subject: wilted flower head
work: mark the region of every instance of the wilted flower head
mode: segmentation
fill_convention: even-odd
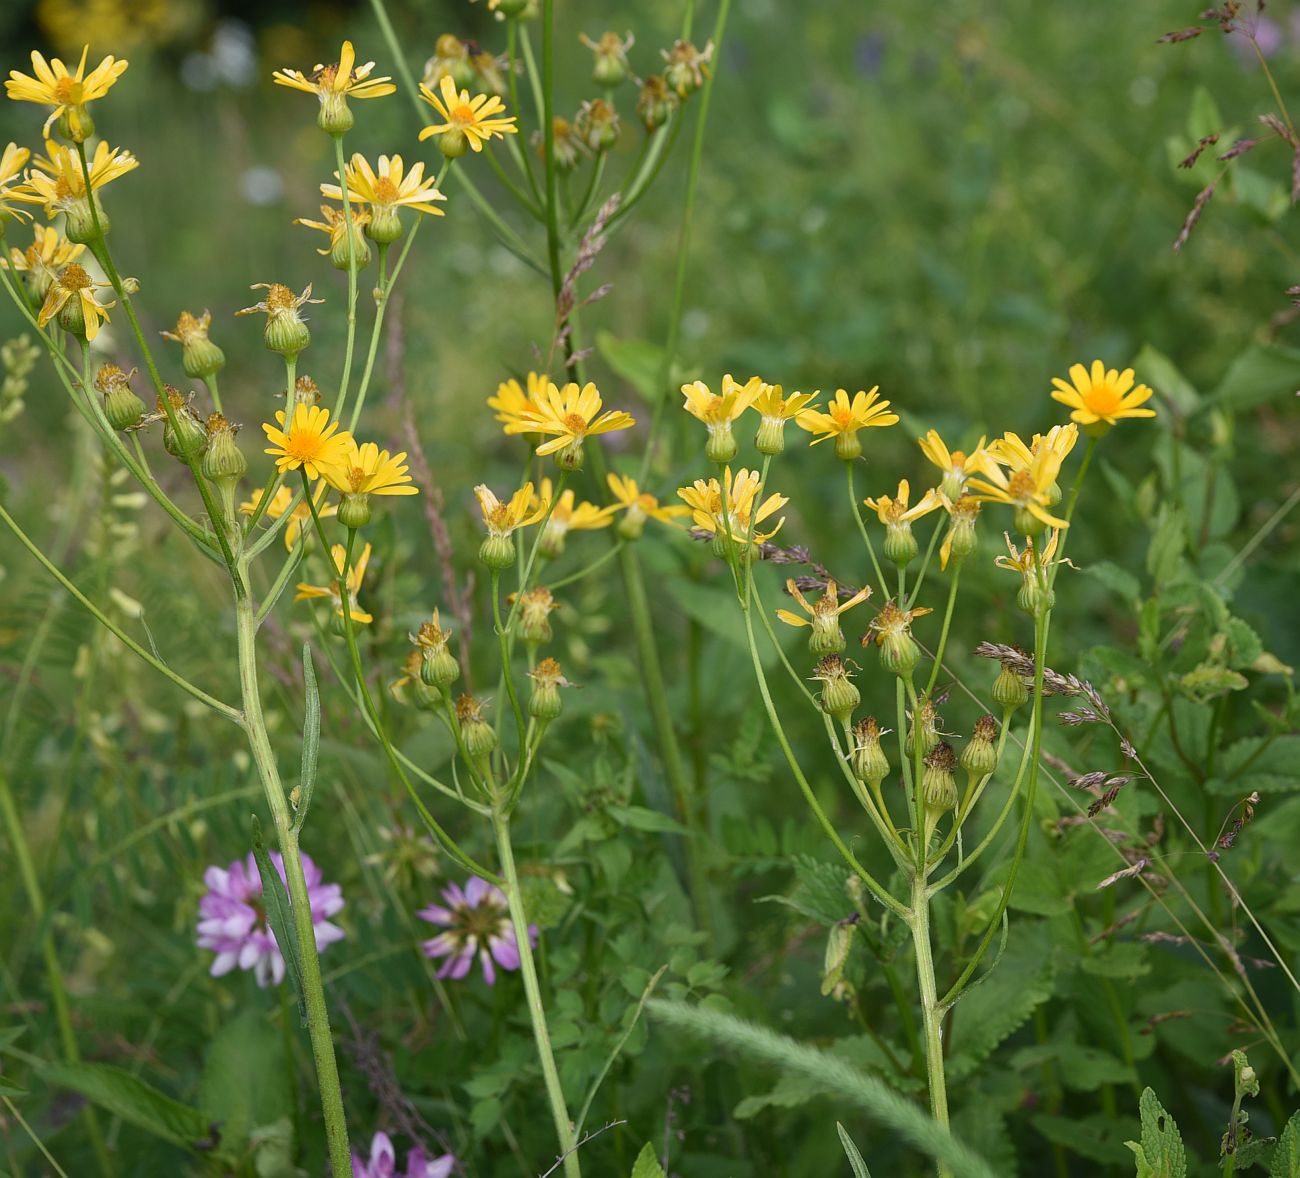
[[[371,61],[357,67],[354,47],[350,41],[343,41],[337,63],[317,63],[308,76],[295,69],[287,68],[273,71],[274,83],[316,95],[320,103],[318,126],[332,134],[340,134],[350,129],[354,120],[347,106],[347,98],[368,99],[392,94],[397,89],[389,77],[369,78],[375,64]]]
[[[228,868],[208,867],[204,877],[209,892],[199,901],[198,946],[217,953],[209,972],[216,978],[236,969],[254,970],[258,985],[279,984],[285,974],[285,963],[266,918],[262,881],[252,852],[243,860],[235,860]],[[345,906],[339,884],[323,884],[320,870],[306,853],[301,854],[318,951],[343,938],[345,933],[329,920]],[[272,851],[269,857],[283,881],[286,877],[281,854]]]
[[[786,589],[809,617],[804,617],[784,609],[777,609],[777,617],[787,624],[799,627],[811,626],[810,651],[819,656],[842,651],[846,645],[839,623],[839,615],[870,597],[871,587],[864,587],[841,603],[838,599],[838,587],[833,579],[828,581],[824,592],[817,601],[809,603],[793,578],[786,581]]]
[[[424,952],[430,958],[447,958],[438,971],[438,977],[464,978],[478,956],[488,986],[496,981],[496,966],[508,971],[518,970],[520,962],[517,940],[510,919],[506,897],[501,889],[478,877],[471,877],[462,888],[454,883],[442,891],[443,903],[430,905],[417,913],[421,918],[446,930],[423,944]],[[536,941],[536,928],[529,926],[530,945]]]

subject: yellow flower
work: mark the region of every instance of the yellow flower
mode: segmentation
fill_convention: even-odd
[[[33,51],[31,55],[34,77],[12,70],[5,84],[8,96],[12,100],[33,102],[54,107],[43,128],[43,134],[48,136],[51,125],[63,115],[66,119],[60,130],[68,139],[83,143],[94,131],[94,125],[85,109],[85,104],[104,96],[128,66],[128,62],[107,55],[88,76],[85,72],[89,49],[86,44],[75,74],[71,74],[61,60],[54,58],[47,62],[39,52]]]
[[[932,429],[922,438],[918,439],[924,456],[944,473],[940,489],[948,498],[955,500],[961,495],[967,481],[972,474],[982,473],[987,474],[992,460],[985,447],[986,438],[982,436],[974,450],[968,454],[960,450],[950,450],[936,430]]]
[[[775,614],[781,621],[796,627],[812,626],[810,649],[814,655],[822,656],[844,650],[845,642],[838,621],[840,614],[868,599],[871,592],[870,587],[865,587],[842,603],[838,600],[838,587],[832,579],[828,581],[823,595],[815,602],[809,603],[793,578],[786,581],[786,589],[808,616],[804,617],[784,609],[778,609]]]
[[[529,371],[526,378],[526,392],[517,379],[512,378],[499,384],[496,396],[487,398],[487,403],[495,412],[496,419],[505,424],[507,433],[529,432],[529,428],[513,429],[508,427],[521,423],[527,416],[539,413],[539,404],[548,390],[555,388],[546,375]]]
[[[353,441],[348,431],[339,431],[339,422],[329,422],[330,412],[323,407],[298,404],[294,408],[289,428],[284,430],[286,415],[284,410],[277,411],[275,417],[280,429],[265,422],[262,427],[272,445],[263,452],[275,456],[277,468],[282,471],[304,469],[309,479],[316,480],[328,469],[339,465],[345,458]]]
[[[825,411],[806,409],[797,415],[796,422],[803,429],[818,436],[813,439],[813,445],[831,438],[835,439],[837,456],[845,460],[856,459],[861,453],[861,445],[856,435],[861,429],[871,427],[887,427],[900,421],[898,415],[889,411],[890,401],[878,399],[878,385],[868,392],[858,391],[851,399],[845,389],[839,389]]]
[[[539,392],[532,411],[521,413],[519,420],[505,426],[506,434],[534,432],[551,436],[536,447],[538,456],[558,452],[557,461],[561,467],[572,471],[582,466],[582,444],[586,437],[629,428],[636,423],[629,414],[620,410],[601,413],[602,397],[593,382],[580,386],[572,381],[560,389],[548,382]]]
[[[398,495],[418,495],[418,488],[413,485],[405,462],[406,452],[391,455],[387,450],[380,450],[375,443],[367,442],[358,446],[350,436],[344,435],[348,440],[342,454],[336,464],[321,467],[321,475],[330,486],[341,492],[355,494]]]
[[[1052,398],[1073,408],[1071,418],[1095,436],[1105,433],[1122,418],[1156,417],[1156,410],[1142,407],[1153,395],[1152,389],[1143,384],[1135,385],[1134,369],[1107,369],[1101,360],[1094,360],[1090,371],[1077,362],[1069,369],[1070,381],[1053,377]]]
[[[44,205],[46,217],[51,219],[62,212],[68,219],[64,232],[75,241],[90,240],[94,237],[94,223],[79,156],[72,148],[46,140],[46,157],[36,157],[32,160],[35,170],[28,170],[25,187],[11,190],[12,198]],[[88,163],[92,193],[137,167],[139,162],[130,152],[114,149],[101,139]],[[107,217],[99,211],[100,228],[107,232]]]
[[[22,199],[20,193],[22,186],[13,184],[30,158],[30,150],[11,142],[5,148],[0,157],[0,228],[8,220],[14,217],[30,220],[30,214],[24,209],[11,207],[7,202],[12,199]]]
[[[340,618],[344,616],[343,601],[340,586],[342,571],[346,562],[346,550],[343,545],[336,544],[331,547],[331,563],[337,578],[324,587],[303,583],[297,585],[296,601],[320,598],[330,598],[335,604],[335,612]],[[367,543],[359,557],[348,571],[346,582],[348,598],[348,612],[353,622],[367,625],[373,621],[373,615],[360,609],[358,605],[358,595],[371,554],[371,545]]]
[[[59,315],[61,326],[75,334],[84,334],[87,341],[93,341],[98,333],[100,322],[108,322],[107,308],[114,306],[113,302],[102,304],[97,301],[95,291],[112,289],[107,283],[96,283],[82,266],[74,263],[65,267],[48,291],[38,314],[38,325],[43,328],[55,315]]]
[[[16,246],[11,247],[9,261],[0,259],[0,268],[9,268],[26,273],[28,290],[35,301],[43,301],[46,293],[57,280],[58,273],[82,254],[86,247],[82,244],[69,242],[54,228],[36,224],[33,228],[34,242],[24,250]]]
[[[1057,528],[1068,527],[1068,522],[1055,516],[1047,510],[1059,497],[1056,481],[1062,459],[1061,454],[1043,438],[1044,443],[1025,465],[1017,465],[1008,472],[997,465],[990,469],[987,478],[970,480],[968,490],[974,500],[981,502],[999,502],[1017,509],[1016,529],[1027,533],[1044,525]]]
[[[457,90],[456,83],[449,75],[444,75],[439,82],[441,98],[425,84],[420,84],[421,97],[437,111],[445,121],[424,127],[417,136],[421,141],[438,134],[440,150],[451,159],[461,155],[467,146],[476,152],[481,152],[485,143],[494,137],[517,132],[515,117],[498,115],[506,107],[499,95],[476,95],[472,99],[468,90]]]
[[[899,482],[896,499],[883,495],[876,498],[864,499],[864,505],[875,511],[881,524],[887,527],[907,525],[942,506],[943,500],[939,492],[933,489],[927,491],[918,503],[909,508],[910,490],[909,482],[904,479]]]
[[[779,520],[774,528],[766,532],[757,532],[757,525],[783,507],[789,499],[776,493],[759,503],[762,487],[760,474],[743,468],[733,477],[729,467],[724,469],[725,500],[718,479],[696,480],[692,486],[680,488],[677,493],[692,511],[693,520],[697,527],[714,535],[715,539],[729,539],[734,543],[744,545],[753,526],[752,544],[760,545],[779,532],[784,520]]]
[[[355,153],[344,172],[350,202],[357,202],[370,205],[374,219],[394,213],[401,207],[408,207],[427,214],[442,216],[445,212],[430,202],[447,200],[432,181],[424,178],[424,162],[418,162],[405,172],[401,155],[379,156],[377,170],[359,153]],[[324,196],[342,201],[342,187],[338,184],[322,184],[319,189]]]
[[[343,41],[337,63],[315,65],[310,76],[289,68],[273,71],[274,83],[317,95],[320,103],[318,126],[332,134],[341,134],[352,127],[353,118],[347,106],[347,98],[368,99],[395,93],[396,87],[388,77],[370,78],[375,62],[369,62],[357,67],[354,47],[350,41]]]
[[[292,551],[304,529],[309,536],[313,525],[311,508],[305,500],[294,507],[289,519],[285,525],[283,538],[286,550]],[[276,491],[263,513],[270,519],[275,520],[281,518],[289,508],[295,495],[286,487],[281,485]],[[329,493],[329,488],[320,481],[313,490],[313,497],[317,506],[317,513],[322,519],[333,517],[338,509],[335,505],[323,506],[322,502]],[[239,509],[242,514],[250,516],[256,512],[264,493],[260,488],[253,491],[250,499],[241,503]]]
[[[946,569],[950,559],[955,555],[960,561],[974,551],[977,544],[975,524],[981,509],[980,502],[964,491],[955,501],[943,495],[943,502],[949,516],[949,528],[940,547],[941,569]]]
[[[570,530],[594,530],[609,526],[617,509],[612,506],[600,506],[586,501],[577,503],[574,490],[568,489],[559,496],[544,526],[540,546],[541,553],[553,560],[563,552],[566,535]],[[540,503],[550,503],[553,492],[550,478],[543,478],[540,489]]]
[[[808,393],[794,392],[784,397],[782,385],[763,385],[750,406],[762,417],[756,438],[756,446],[760,453],[774,455],[784,451],[784,432],[787,421],[797,417],[799,413],[809,408],[819,392]]]
[[[322,204],[321,211],[324,221],[317,221],[305,218],[294,218],[294,223],[326,233],[329,238],[328,246],[317,251],[322,256],[329,255],[343,240],[347,232],[347,218],[342,210]],[[369,221],[369,214],[362,210],[353,210],[350,215],[354,231],[362,229]]]
[[[490,538],[499,539],[509,538],[516,529],[538,522],[545,515],[549,505],[549,498],[538,500],[534,493],[533,483],[529,480],[506,501],[500,501],[487,485],[479,484],[474,490]]]
[[[738,451],[731,426],[767,387],[758,376],[751,377],[742,386],[727,373],[723,378],[721,394],[714,394],[704,382],[697,380],[681,387],[686,411],[706,425],[708,432],[706,455],[713,462],[724,463],[730,461]]]
[[[1058,546],[1060,532],[1054,529],[1040,549],[1032,537],[1028,538],[1023,552],[1014,544],[1009,535],[1003,534],[1010,556],[995,556],[995,566],[1021,574],[1022,583],[1018,596],[1018,605],[1027,612],[1035,613],[1044,608],[1050,609],[1054,603],[1054,593],[1048,586],[1050,568],[1055,562],[1053,558]]]
[[[656,497],[640,490],[636,480],[610,472],[607,476],[607,484],[616,501],[612,508],[616,511],[622,510],[626,512],[618,528],[619,534],[626,539],[635,539],[641,535],[646,519],[652,519],[676,527],[675,520],[691,513],[691,509],[683,504],[661,505]]]
[[[1034,434],[1028,445],[1016,433],[1008,431],[999,439],[995,439],[988,447],[988,455],[996,462],[1013,470],[1026,469],[1032,464],[1036,456],[1045,451],[1055,456],[1059,466],[1075,447],[1078,437],[1078,426],[1072,423],[1052,427],[1046,435]]]

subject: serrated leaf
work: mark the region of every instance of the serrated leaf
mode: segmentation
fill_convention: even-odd
[[[1279,1138],[1269,1169],[1269,1178],[1300,1178],[1300,1111],[1291,1116]]]
[[[259,820],[253,816],[253,850],[262,884],[262,897],[268,923],[286,965],[286,971],[296,997],[301,1027],[308,1026],[302,982],[300,950],[294,933],[289,897],[285,885],[264,844]]]
[[[1137,1178],[1186,1178],[1186,1155],[1180,1133],[1175,1122],[1159,1102],[1149,1086],[1144,1090],[1140,1099],[1141,1131],[1141,1143],[1130,1141],[1125,1143],[1138,1159]]]
[[[172,1098],[125,1070],[106,1064],[79,1063],[75,1064],[45,1064],[40,1069],[41,1078],[48,1083],[75,1091],[92,1103],[163,1140],[193,1151],[206,1144],[211,1149],[210,1121],[203,1113]]]
[[[666,1178],[665,1172],[655,1152],[654,1145],[647,1141],[634,1163],[631,1173],[631,1178]]]
[[[837,1121],[836,1128],[843,1148],[850,1163],[854,1178],[872,1178],[863,1158],[842,1124]]]

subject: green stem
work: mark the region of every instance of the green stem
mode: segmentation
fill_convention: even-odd
[[[563,1161],[565,1178],[580,1178],[581,1172],[573,1128],[556,1066],[531,945],[531,939],[510,838],[509,818],[497,807],[492,819],[503,877],[503,885],[515,934],[529,1015]]]
[[[497,632],[502,663],[502,673],[517,728],[517,755],[521,765],[526,757],[525,724],[510,665],[511,653],[507,629],[503,624],[500,606],[500,594],[499,590],[500,572],[494,567],[491,572],[491,595],[494,626]]]
[[[567,585],[586,578],[591,575],[619,553],[625,543],[620,539],[600,556],[585,566],[557,580],[548,582],[548,587],[552,592]]]
[[[932,670],[927,683],[925,694],[928,698],[933,692],[942,665],[943,657],[948,637],[961,574],[962,561],[955,564],[950,587],[939,642],[935,652]],[[911,600],[915,601],[915,589]]]
[[[941,523],[936,523],[932,530],[929,542],[915,583],[906,604],[900,603],[900,607],[910,609],[917,600],[928,571],[934,550],[942,528]]]
[[[542,52],[541,103],[542,109],[547,253],[554,297],[559,297],[563,280],[560,264],[558,177],[554,157],[554,0],[542,0]],[[525,37],[525,49],[527,53],[528,42]]]
[[[247,579],[247,565],[241,561],[236,575],[244,581],[244,591],[236,597],[236,627],[239,670],[248,743],[275,825],[290,898],[290,909],[300,960],[303,998],[319,1090],[329,1159],[334,1174],[350,1174],[351,1153],[315,937],[315,931],[299,845],[263,715],[256,659],[256,625]]]
[[[333,134],[334,153],[342,201],[348,245],[348,290],[347,329],[344,364],[332,417],[336,420],[340,418],[346,403],[353,362],[357,319],[356,312],[358,281],[358,258],[353,235],[353,221],[343,148],[343,134]],[[379,319],[378,308],[375,319]],[[293,391],[290,385],[289,394]]]
[[[219,413],[223,413],[223,408],[219,393],[217,373],[214,372],[205,377],[204,380],[212,399],[215,410]]]
[[[924,875],[918,871],[912,878],[912,907],[910,920],[916,961],[916,970],[922,1010],[922,1024],[931,1112],[936,1124],[946,1132],[949,1126],[942,1034],[943,1011],[938,1001],[929,925],[930,910]],[[938,1166],[939,1178],[951,1178],[952,1171],[941,1161]]]
[[[860,536],[870,557],[877,581],[885,598],[889,598],[889,588],[870,536],[862,517],[854,483],[854,461],[844,461],[847,479],[847,489],[851,513]],[[904,608],[901,599],[898,607]]]

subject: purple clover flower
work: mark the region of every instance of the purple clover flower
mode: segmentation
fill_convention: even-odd
[[[352,1157],[353,1178],[396,1178],[396,1152],[388,1135],[378,1131],[373,1140],[368,1164],[353,1150]],[[454,1156],[448,1153],[431,1160],[427,1158],[422,1148],[416,1145],[408,1154],[405,1178],[448,1178],[456,1164]]]
[[[478,877],[471,877],[463,888],[453,883],[441,893],[445,904],[432,904],[417,913],[422,919],[443,927],[445,931],[424,943],[423,950],[430,958],[443,957],[447,959],[439,969],[437,977],[465,978],[478,954],[487,984],[492,986],[497,978],[494,963],[509,972],[520,967],[518,944],[508,911],[508,901],[501,889]],[[530,946],[536,942],[537,929],[529,925]]]
[[[209,973],[216,978],[236,969],[254,970],[258,986],[278,985],[284,977],[285,963],[268,924],[261,898],[263,890],[254,855],[250,852],[245,860],[235,860],[226,870],[212,865],[203,876],[210,891],[199,901],[198,946],[217,953]],[[302,858],[318,952],[346,934],[328,919],[343,908],[344,902],[339,884],[322,884],[320,870],[305,853]],[[269,856],[283,881],[285,872],[281,855],[273,850]]]

